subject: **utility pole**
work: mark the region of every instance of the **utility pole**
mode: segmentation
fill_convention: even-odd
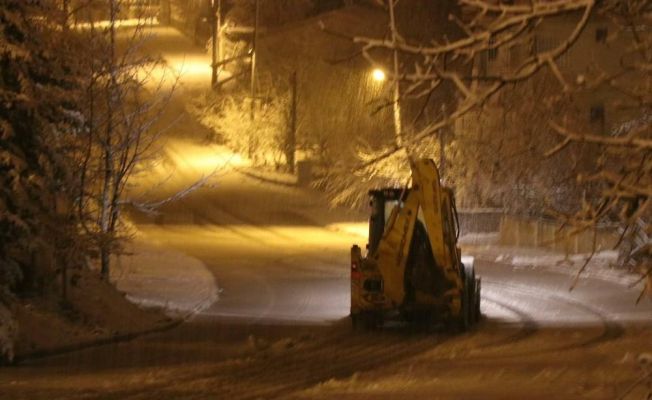
[[[217,15],[217,10],[220,6],[219,5],[219,0],[211,0],[211,88],[215,89],[217,82],[217,36],[218,30],[217,26],[219,17]]]
[[[290,123],[288,133],[288,137],[286,143],[286,157],[288,165],[290,169],[290,173],[294,173],[296,139],[297,119],[297,72],[295,71],[290,74],[291,98]]]
[[[70,8],[69,4],[71,0],[62,0],[62,20],[61,25],[62,23],[62,30],[67,31],[69,27]]]
[[[216,88],[218,80],[218,61],[219,63],[218,44],[220,31],[221,19],[221,0],[212,0],[211,3],[212,18],[211,22],[212,50],[212,66],[211,87]]]
[[[256,74],[256,67],[257,49],[259,21],[259,10],[260,2],[259,0],[255,0],[255,14],[253,31],[252,44],[251,67],[251,71],[250,76],[251,80],[250,85],[251,107],[251,119],[254,120],[255,102],[255,96]]]
[[[446,125],[439,129],[439,165],[440,179],[444,179],[445,174],[446,170],[445,139],[445,134],[447,129]],[[447,114],[446,105],[442,103],[441,109],[442,107],[442,116],[445,121],[447,118]]]
[[[400,101],[399,56],[397,47],[398,35],[395,17],[394,8],[396,1],[394,0],[388,0],[391,37],[393,49],[393,64],[394,82],[392,104],[393,102],[393,110],[395,134],[395,141],[397,146],[400,147],[403,145],[403,139],[401,115]]]
[[[255,0],[255,12],[253,33],[252,42],[251,65],[251,69],[250,76],[251,80],[250,85],[250,119],[252,122],[252,129],[255,115],[255,101],[256,71],[257,45],[258,38],[259,12],[259,7],[260,3],[259,0]],[[251,160],[254,152],[253,149],[253,139],[256,132],[251,131],[249,135],[248,146],[248,155]]]

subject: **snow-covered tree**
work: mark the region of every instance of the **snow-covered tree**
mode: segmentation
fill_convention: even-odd
[[[40,278],[30,257],[40,248],[51,248],[66,242],[77,242],[80,236],[76,231],[76,218],[70,211],[74,198],[75,183],[73,177],[74,154],[70,151],[71,145],[78,138],[83,125],[78,98],[80,72],[72,55],[78,43],[67,34],[47,22],[57,22],[60,14],[46,3],[27,3],[20,1],[5,1],[0,13],[0,32],[2,76],[1,84],[2,104],[0,111],[0,214],[0,286],[16,286],[20,275],[26,275],[25,285],[35,285]],[[35,16],[47,16],[40,20]]]
[[[263,99],[256,100],[252,108],[251,99],[244,94],[228,96],[210,93],[193,103],[193,111],[205,126],[211,129],[217,135],[213,139],[218,142],[224,143],[236,151],[247,155],[257,164],[272,164],[276,169],[288,166],[287,144],[290,126],[290,97],[285,93],[271,93]]]
[[[47,1],[35,2],[4,0],[0,9],[0,296],[0,356],[11,358],[11,338],[5,337],[15,333],[7,311],[13,295],[25,293],[43,294],[56,287],[57,277],[63,277],[62,287],[66,288],[67,270],[80,266],[88,245],[78,228],[77,214],[73,212],[77,183],[75,179],[75,145],[83,129],[84,119],[80,110],[81,73],[77,59],[77,51],[83,43],[60,26],[66,20],[58,5]]]

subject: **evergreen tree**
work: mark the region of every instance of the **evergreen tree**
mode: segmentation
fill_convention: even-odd
[[[42,288],[51,282],[60,265],[61,257],[78,238],[75,219],[69,211],[74,186],[71,173],[73,162],[72,144],[83,123],[75,100],[77,85],[72,54],[73,36],[64,29],[56,29],[56,20],[61,16],[56,8],[50,8],[46,2],[28,2],[20,0],[3,0],[0,9],[0,287],[3,291],[21,289],[27,290]]]

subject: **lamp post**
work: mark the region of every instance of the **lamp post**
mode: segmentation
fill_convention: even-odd
[[[253,33],[252,42],[250,88],[251,103],[250,104],[250,119],[253,125],[255,114],[255,108],[256,70],[257,48],[260,4],[259,0],[255,0],[255,9]],[[251,131],[249,136],[248,145],[248,155],[250,160],[254,153],[254,136],[255,132]]]
[[[446,140],[445,136],[447,127],[445,126],[440,129],[439,134],[439,152],[440,150],[439,159],[439,168],[441,179],[443,179],[445,175],[446,169],[446,157],[445,150]],[[447,119],[447,113],[446,104],[444,103],[441,107],[441,112],[443,119]]]
[[[255,103],[256,68],[257,54],[258,31],[259,19],[259,12],[260,4],[259,0],[255,0],[255,4],[254,27],[253,29],[251,63],[251,77],[250,85],[251,107],[251,119],[254,120]]]
[[[397,47],[398,39],[394,10],[396,0],[388,0],[389,10],[391,36],[393,51],[393,72],[394,76],[393,99],[392,97],[394,120],[396,146],[401,147],[403,144],[403,139],[400,102],[400,88],[399,71],[400,67],[399,62],[399,56]]]
[[[397,146],[402,146],[403,142],[402,137],[402,123],[401,119],[400,96],[400,88],[397,74],[395,74],[395,80],[392,89],[392,96],[393,118],[394,125],[395,141]],[[376,68],[371,71],[371,76],[372,80],[379,83],[384,83],[387,79],[387,75],[383,69],[379,68]]]

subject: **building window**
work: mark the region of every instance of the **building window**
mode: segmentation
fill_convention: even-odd
[[[532,35],[530,40],[529,43],[529,54],[530,56],[534,56],[537,54],[538,48],[538,39],[536,35]]]
[[[593,131],[598,134],[605,134],[606,123],[604,106],[601,104],[597,104],[590,108],[589,116],[589,120]]]
[[[490,37],[488,44],[488,49],[487,53],[489,61],[490,60],[494,60],[497,58],[498,54],[498,48],[494,47],[496,45],[496,41],[494,37]]]
[[[605,114],[603,105],[596,105],[591,107],[590,112],[590,122],[600,122],[604,120],[604,114]]]
[[[549,51],[555,47],[555,44],[550,37],[541,35],[533,35],[531,43],[531,55],[535,56],[542,53]]]
[[[600,27],[595,30],[595,41],[599,43],[606,43],[608,35],[608,29],[605,27]]]
[[[482,53],[478,59],[478,69],[477,74],[478,72],[479,77],[486,77],[488,73],[488,57],[486,53]]]

